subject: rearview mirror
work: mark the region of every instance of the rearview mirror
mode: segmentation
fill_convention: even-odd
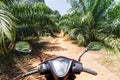
[[[81,58],[87,51],[92,50],[97,51],[101,49],[102,47],[103,49],[103,44],[100,42],[90,42],[83,53],[81,54],[78,60],[79,62],[81,59]]]
[[[15,50],[21,52],[27,53],[31,52],[32,49],[31,48],[30,44],[28,42],[20,41],[21,42],[17,42],[15,45]]]
[[[103,44],[100,42],[93,42],[89,43],[89,45],[87,46],[87,50],[101,50],[99,49],[103,48]]]

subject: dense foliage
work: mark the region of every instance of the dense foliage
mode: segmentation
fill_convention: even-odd
[[[89,0],[68,0],[68,2],[70,2],[72,7],[69,11],[69,14],[67,14],[61,17],[58,11],[53,11],[43,3],[37,2],[32,2],[32,3],[27,0],[11,0],[9,1],[3,0],[6,5],[7,3],[7,6],[6,6],[1,2],[0,8],[1,10],[1,15],[0,15],[2,22],[1,20],[1,24],[3,24],[3,21],[5,21],[4,25],[2,25],[0,26],[4,26],[8,27],[6,28],[1,27],[1,35],[7,36],[5,37],[1,37],[1,44],[2,45],[6,45],[2,43],[6,42],[6,38],[8,38],[11,42],[15,42],[12,40],[15,40],[15,32],[13,20],[13,14],[16,18],[16,22],[15,20],[17,27],[17,40],[21,40],[25,37],[34,36],[42,36],[47,34],[54,36],[54,33],[59,31],[60,30],[58,26],[61,26],[61,29],[63,29],[65,33],[69,35],[71,39],[73,39],[77,41],[79,45],[87,45],[89,42],[94,41],[100,41],[104,43],[108,48],[113,49],[116,51],[120,51],[120,46],[119,48],[120,42],[120,37],[119,39],[120,33],[120,13],[119,15],[120,9],[120,4],[114,0]],[[4,52],[1,47],[1,53],[2,51]]]
[[[17,70],[13,70],[9,69],[12,67],[15,68],[16,66],[16,62],[18,62],[14,58],[19,56],[19,60],[21,56],[22,57],[23,57],[23,53],[22,56],[20,52],[20,54],[16,53],[5,55],[5,53],[10,53],[14,46],[16,41],[23,40],[24,40],[24,38],[30,39],[27,37],[34,38],[36,35],[39,39],[40,36],[49,35],[54,36],[54,34],[60,30],[64,30],[65,34],[68,34],[71,39],[76,40],[79,45],[82,46],[86,46],[89,42],[94,41],[99,41],[104,43],[106,47],[110,49],[116,51],[114,52],[120,51],[120,3],[115,1],[120,1],[118,0],[69,0],[67,1],[71,3],[72,8],[70,9],[69,10],[69,14],[67,14],[61,17],[61,16],[58,11],[53,11],[43,3],[37,2],[29,2],[32,0],[1,0],[0,3],[0,75],[4,73],[5,72],[8,74],[12,75],[14,78],[13,74],[18,75],[15,73],[11,73]],[[40,45],[42,44],[34,44],[36,50],[38,49],[38,53],[40,52],[38,48],[43,47]],[[8,75],[5,74],[6,77],[3,76],[4,80]],[[45,1],[43,0],[35,0],[38,1]],[[34,53],[31,55],[33,58],[33,54],[36,56]]]
[[[1,1],[0,4],[0,54],[8,53],[10,51],[14,45],[16,31],[15,30],[15,25],[14,21],[15,19],[12,14],[8,11],[7,12],[7,8]]]
[[[60,17],[60,15],[58,11],[53,11],[43,3],[39,2],[30,2],[27,0],[23,1],[25,0],[11,0],[9,1],[3,0],[3,2],[1,1],[0,9],[3,9],[0,12],[1,16],[0,14],[1,20],[4,20],[0,23],[2,24],[1,29],[1,36],[5,35],[6,37],[1,37],[1,45],[6,45],[6,48],[4,48],[1,46],[1,52],[0,53],[5,53],[8,51],[5,49],[9,46],[8,45],[8,44],[6,44],[6,43],[5,39],[8,38],[14,45],[13,41],[14,42],[13,40],[20,41],[18,40],[23,40],[25,38],[29,37],[33,37],[37,36],[38,39],[40,35],[41,36],[47,35],[56,36],[53,34],[59,31],[59,27],[57,26],[59,17]],[[13,29],[14,27],[14,23],[16,23],[16,29],[17,30]],[[16,36],[15,35],[15,31],[16,33],[17,36]],[[13,18],[15,19],[13,22]],[[3,25],[3,21],[5,21],[4,23]],[[8,28],[4,28],[4,26],[6,27]],[[2,41],[3,39],[4,41],[4,42]],[[16,38],[15,40],[15,36]],[[5,44],[2,44],[3,43]],[[11,48],[12,50],[12,47]],[[3,51],[4,50],[6,51]]]
[[[26,28],[26,32],[25,34],[26,34],[29,36],[31,36],[32,33],[34,36],[37,32],[37,35],[43,35],[47,33],[51,33],[49,34],[52,35],[55,33],[53,32],[57,32],[57,27],[56,25],[50,17],[50,16],[53,12],[52,10],[43,3],[37,2],[39,3],[22,3],[24,4],[14,2],[13,4],[9,6],[11,10],[11,11],[16,18],[18,19],[17,22],[18,27],[22,29],[18,29],[22,31],[20,31],[17,33],[18,35],[23,34],[22,37],[23,35],[24,37],[24,33],[18,33],[23,31],[21,30],[25,28],[24,27]],[[36,33],[33,33],[29,32],[30,30],[31,29]],[[30,27],[35,27],[33,28],[29,28]],[[28,28],[30,29],[28,31],[27,27]],[[31,33],[29,34],[26,33]]]
[[[68,11],[70,11],[69,14],[66,15],[62,17],[60,23],[59,23],[62,29],[64,29],[65,33],[66,33],[71,37],[69,38],[77,40],[78,44],[81,45],[85,45],[92,41],[100,41],[104,43],[108,48],[116,51],[120,51],[120,32],[120,13],[119,15],[120,9],[120,4],[117,2],[113,0],[68,0],[71,4],[72,8]]]

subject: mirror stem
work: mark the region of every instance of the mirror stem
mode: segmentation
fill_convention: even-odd
[[[78,60],[79,61],[81,61],[81,57],[88,51],[87,47],[85,50],[80,56]]]

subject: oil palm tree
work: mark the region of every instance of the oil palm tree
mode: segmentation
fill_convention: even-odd
[[[5,11],[5,7],[4,9],[2,5],[1,7],[2,4],[3,6],[3,2],[1,5],[0,3],[0,8],[1,6],[0,11],[0,55],[6,53],[7,53],[11,50],[12,50],[15,38],[15,25],[13,21],[15,19],[11,13],[6,10]]]
[[[84,44],[85,43],[91,41],[100,41],[105,43],[107,47],[108,47],[117,51],[120,51],[120,46],[119,48],[120,43],[120,39],[119,36],[120,32],[120,28],[118,27],[120,27],[119,22],[120,24],[120,13],[119,15],[120,8],[119,4],[116,4],[115,0],[67,0],[72,4],[72,8],[70,10],[70,15],[73,15],[78,17],[70,17],[72,18],[71,21],[74,18],[75,18],[72,24],[75,24],[78,20],[79,17],[79,22],[77,29],[75,25],[73,26],[68,26],[70,34],[80,41],[81,42],[83,42],[79,40],[85,40]],[[81,34],[83,35],[82,38],[81,36],[80,38]],[[74,35],[75,33],[75,37]],[[82,33],[81,32],[82,30]]]
[[[57,28],[56,29],[56,24],[55,24],[50,16],[53,12],[52,10],[43,3],[39,2],[35,3],[37,2],[33,3],[27,3],[13,2],[13,4],[9,5],[10,10],[16,18],[20,19],[18,21],[17,19],[17,24],[19,28],[19,30],[23,29],[25,29],[22,27],[26,27],[33,30],[37,33],[34,34],[38,33],[38,35],[44,35],[46,33],[50,33],[50,34],[54,32]],[[26,28],[26,33],[24,34],[30,33],[29,31],[28,33]],[[33,28],[29,28],[30,27],[35,27]],[[30,34],[27,35],[29,36],[32,34],[28,35]],[[22,31],[17,31],[20,32]],[[21,29],[20,28],[21,26]]]

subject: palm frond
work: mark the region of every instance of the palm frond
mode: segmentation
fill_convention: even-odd
[[[32,3],[14,3],[9,6],[11,11],[16,18],[18,19],[17,21],[17,25],[20,26],[29,26],[27,27],[32,26],[34,27],[34,31],[40,35],[44,35],[44,33],[49,32],[51,33],[52,32],[58,31],[58,28],[56,24],[55,25],[55,20],[54,22],[52,17],[51,19],[51,15],[53,12],[51,9],[44,4],[40,2],[36,2]]]
[[[1,35],[0,42],[0,51],[1,53],[0,54],[3,54],[8,52],[12,49],[13,45],[12,43],[14,42],[15,38],[15,32],[16,34],[15,29],[15,25],[13,21],[15,19],[11,13],[2,9],[0,9],[0,37]]]
[[[116,19],[111,22],[112,23],[106,22],[99,22],[102,23],[98,25],[100,25],[99,28],[98,32],[100,32],[113,35],[120,36],[120,20],[118,19]]]
[[[77,37],[79,33],[79,29],[77,28],[73,28],[75,29],[71,29],[71,30],[68,34],[70,38],[70,39],[77,40]]]
[[[97,33],[96,37],[99,41],[104,42],[104,43],[108,49],[110,49],[115,52],[116,52],[120,51],[120,45],[119,47],[120,43],[120,38],[115,37],[114,35],[110,35],[102,33],[101,35],[101,33]]]
[[[80,46],[84,46],[86,44],[86,40],[83,34],[79,34],[77,37],[77,44]]]
[[[106,18],[109,22],[110,21],[117,19],[120,19],[120,12],[119,14],[120,10],[120,5],[119,4],[115,4],[115,2],[111,7],[106,13],[107,14]]]
[[[120,29],[120,13],[119,15],[120,9],[120,5],[115,3],[115,1],[113,0],[73,0],[69,0],[72,5],[75,1],[76,1],[75,4],[76,5],[71,8],[72,13],[71,13],[63,18],[60,22],[62,24],[67,27],[62,28],[65,30],[69,30],[68,33],[71,38],[76,40],[79,41],[79,39],[80,37],[82,41],[78,42],[80,43],[88,44],[84,42],[97,41],[99,41],[104,42],[107,46],[107,47],[111,48],[115,50],[119,50],[119,46],[118,46],[120,42],[119,43]]]
[[[91,12],[89,12],[81,16],[81,24],[86,25],[91,25],[95,22],[94,21],[93,16]],[[91,24],[91,23],[92,23],[92,24]]]

